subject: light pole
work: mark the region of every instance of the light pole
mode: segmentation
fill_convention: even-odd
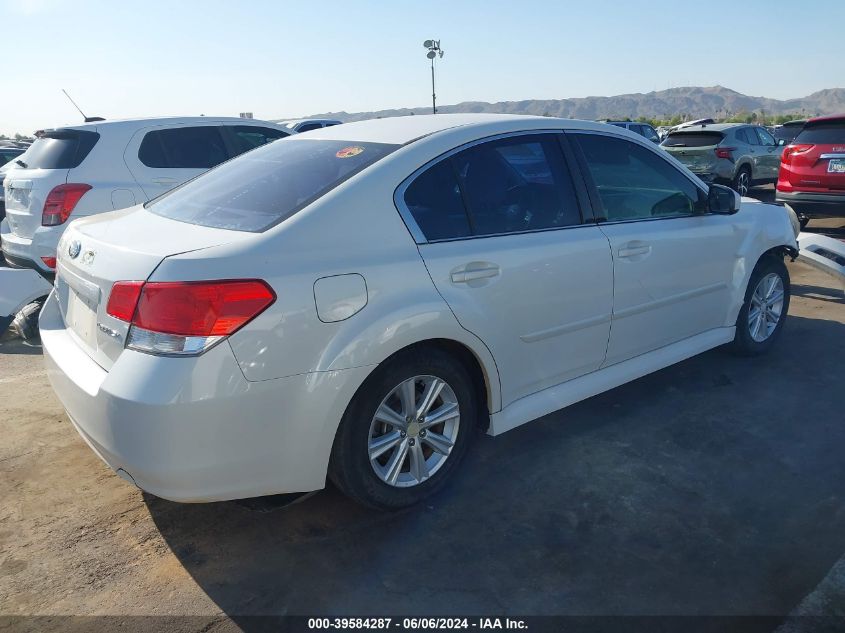
[[[432,95],[432,108],[433,114],[437,114],[436,105],[435,82],[435,58],[438,57],[443,58],[444,52],[440,46],[440,41],[430,39],[423,42],[423,46],[428,49],[427,58],[431,60]]]

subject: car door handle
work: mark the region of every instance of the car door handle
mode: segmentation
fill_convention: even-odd
[[[452,283],[466,283],[471,281],[494,277],[500,274],[500,270],[498,266],[490,266],[490,267],[471,269],[465,269],[452,272],[450,276]]]
[[[621,258],[630,258],[641,255],[648,255],[651,251],[651,246],[646,244],[636,243],[629,243],[618,250],[618,256]]]

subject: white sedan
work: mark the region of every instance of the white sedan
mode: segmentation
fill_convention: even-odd
[[[392,509],[418,502],[452,477],[479,426],[494,435],[722,344],[747,354],[764,353],[777,340],[786,318],[791,290],[783,256],[796,254],[795,221],[784,208],[742,199],[725,187],[707,186],[653,144],[627,130],[581,121],[497,115],[435,115],[374,120],[327,128],[256,149],[145,205],[72,222],[59,247],[56,285],[40,317],[41,332],[51,383],[80,434],[119,476],[156,495],[178,501],[208,501],[321,489],[328,477],[353,498],[373,506]]]

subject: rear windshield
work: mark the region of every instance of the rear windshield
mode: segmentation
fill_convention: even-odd
[[[210,227],[252,232],[261,232],[291,216],[346,180],[395,150],[400,145],[328,140],[292,139],[263,146],[225,163],[148,204],[147,208],[157,215],[184,222]]]
[[[48,130],[44,135],[35,140],[22,159],[25,163],[25,167],[31,169],[70,169],[78,167],[94,147],[99,139],[99,134],[94,132],[68,129]]]
[[[717,145],[723,140],[724,135],[717,132],[676,132],[668,135],[668,137],[663,141],[662,145],[668,147],[701,147]]]
[[[824,144],[845,143],[845,120],[835,121],[815,123],[807,123],[795,139],[794,142],[799,143]]]

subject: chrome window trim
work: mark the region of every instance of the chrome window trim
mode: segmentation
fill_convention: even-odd
[[[581,221],[579,224],[556,227],[480,235],[473,235],[432,240],[426,238],[404,201],[404,195],[409,186],[415,181],[418,176],[434,165],[462,151],[481,144],[502,139],[523,136],[546,134],[560,135],[566,131],[562,128],[528,130],[501,133],[474,140],[454,148],[428,161],[405,178],[396,189],[394,193],[394,204],[417,245],[480,239],[516,235],[581,228],[587,226],[595,226],[594,222],[584,220],[584,211],[581,207],[574,181],[573,190]],[[574,178],[573,169],[578,170],[578,165],[570,165],[565,153],[561,147],[561,152],[564,162],[570,173],[570,178]]]
[[[654,143],[642,137],[634,139],[603,130],[588,130],[575,129],[566,131],[568,135],[589,134],[606,136],[634,143],[648,150],[659,157],[693,184],[706,199],[709,192],[708,188],[702,186],[702,182],[679,161],[675,159],[664,150],[653,147]],[[604,219],[598,222],[599,226],[608,225],[624,224],[638,222],[646,222],[703,217],[710,214],[693,214],[687,215],[641,218],[611,221]],[[582,151],[579,146],[577,151]]]

